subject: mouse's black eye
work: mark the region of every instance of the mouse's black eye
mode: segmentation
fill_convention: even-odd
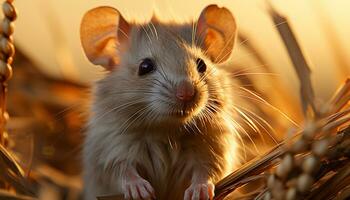
[[[205,63],[202,59],[198,58],[196,61],[197,67],[198,72],[203,73],[206,71],[207,67]]]
[[[139,68],[138,74],[141,76],[154,71],[156,67],[155,66],[154,62],[151,59],[147,58],[145,59],[140,63]]]

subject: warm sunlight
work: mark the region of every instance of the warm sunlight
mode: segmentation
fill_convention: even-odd
[[[125,1],[121,0],[86,1],[56,0],[33,0],[15,2],[21,12],[21,18],[16,25],[17,31],[15,35],[17,46],[30,56],[41,69],[54,76],[87,82],[91,82],[100,70],[89,63],[81,52],[79,37],[79,25],[83,14],[90,8],[103,5],[110,5],[116,8],[129,20],[144,21],[150,19],[153,12],[165,20],[171,20],[175,19],[188,21],[197,18],[202,8],[211,3],[215,3],[229,8],[237,18],[240,32],[252,42],[259,52],[263,53],[264,64],[274,69],[276,73],[280,75],[288,87],[296,91],[299,87],[293,84],[297,79],[293,74],[289,59],[270,18],[267,14],[265,0],[228,0],[214,1],[206,0],[202,1],[184,0],[177,1],[163,0],[149,0],[140,2],[136,0]],[[348,8],[350,7],[350,1],[344,0],[314,0],[306,1],[284,0],[272,0],[273,5],[282,13],[288,17],[305,54],[309,60],[314,73],[313,81],[317,83],[316,92],[327,99],[339,83],[336,77],[344,77],[344,72],[350,72],[350,40],[347,39],[350,34],[350,24]],[[237,44],[232,62],[252,68],[259,68],[259,64],[242,45]],[[343,66],[336,71],[333,66]]]
[[[238,200],[316,200],[320,199],[341,200],[350,199],[350,0],[108,0],[0,0],[0,148],[0,199],[23,200]]]

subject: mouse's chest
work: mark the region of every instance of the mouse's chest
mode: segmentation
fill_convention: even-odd
[[[147,151],[143,151],[143,157],[146,159],[143,164],[148,165],[147,170],[148,174],[152,176],[160,176],[164,177],[167,174],[172,172],[173,168],[177,166],[178,161],[182,159],[181,157],[183,150],[184,144],[183,146],[182,142],[176,139],[170,139],[163,137],[165,138],[160,138],[149,140],[147,140]]]
[[[175,162],[179,159],[179,155],[181,154],[181,146],[179,143],[172,141],[167,141],[164,140],[160,141],[155,141],[157,142],[148,143],[147,153],[149,154],[147,156],[153,167],[155,171],[156,172],[165,171],[170,169]]]

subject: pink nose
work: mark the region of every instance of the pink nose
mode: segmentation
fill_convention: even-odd
[[[176,92],[176,97],[181,101],[188,101],[192,100],[195,94],[195,89],[193,85],[193,84],[188,81],[181,81],[177,87]]]

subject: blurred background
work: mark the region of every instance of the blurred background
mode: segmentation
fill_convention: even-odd
[[[259,52],[263,55],[264,63],[275,70],[292,91],[298,87],[294,84],[296,80],[286,51],[266,10],[265,0],[226,0],[216,1],[204,0],[200,1],[188,0],[173,1],[169,0],[145,0],[141,2],[136,0],[77,0],[73,1],[67,0],[56,1],[52,0],[33,0],[29,1],[17,1],[16,5],[21,14],[16,22],[16,30],[15,37],[17,46],[26,55],[45,73],[53,77],[67,79],[81,83],[88,84],[95,80],[102,73],[99,68],[90,64],[85,57],[81,48],[79,36],[79,27],[82,16],[89,9],[103,5],[109,5],[118,9],[126,19],[142,22],[149,20],[154,12],[164,20],[176,19],[180,21],[188,21],[197,18],[202,10],[206,5],[214,3],[229,8],[236,17],[239,27],[239,31],[246,36]],[[338,77],[344,77],[344,71],[348,72],[350,68],[350,41],[348,37],[350,33],[350,23],[348,11],[350,7],[350,2],[346,0],[270,0],[276,9],[287,16],[294,31],[313,70],[313,81],[318,83],[316,90],[320,97],[327,98],[339,83]],[[236,45],[233,62],[248,66],[259,65],[242,45]],[[334,69],[341,64],[347,69]]]
[[[30,1],[14,1],[19,13],[16,23],[14,38],[17,50],[13,69],[14,75],[9,84],[8,111],[11,117],[8,123],[9,145],[25,170],[45,181],[45,186],[55,185],[53,192],[42,193],[42,199],[75,199],[79,194],[81,187],[79,176],[81,172],[80,154],[84,121],[87,115],[90,86],[105,74],[101,67],[90,64],[84,54],[80,44],[79,28],[82,17],[86,11],[97,6],[108,5],[117,8],[127,20],[142,22],[148,21],[154,12],[162,21],[174,20],[178,22],[196,20],[203,8],[212,3],[229,8],[235,16],[239,27],[239,34],[234,53],[229,63],[233,68],[247,73],[252,84],[259,83],[252,89],[266,99],[272,106],[264,105],[253,110],[279,133],[276,137],[282,139],[291,123],[285,116],[299,124],[303,119],[299,101],[299,83],[286,49],[272,20],[265,0],[223,0],[219,1],[201,0],[141,0],[32,0]],[[350,73],[350,23],[349,16],[350,0],[270,0],[271,5],[286,17],[309,64],[312,71],[312,79],[318,103],[326,102]],[[56,193],[57,195],[45,197]]]

